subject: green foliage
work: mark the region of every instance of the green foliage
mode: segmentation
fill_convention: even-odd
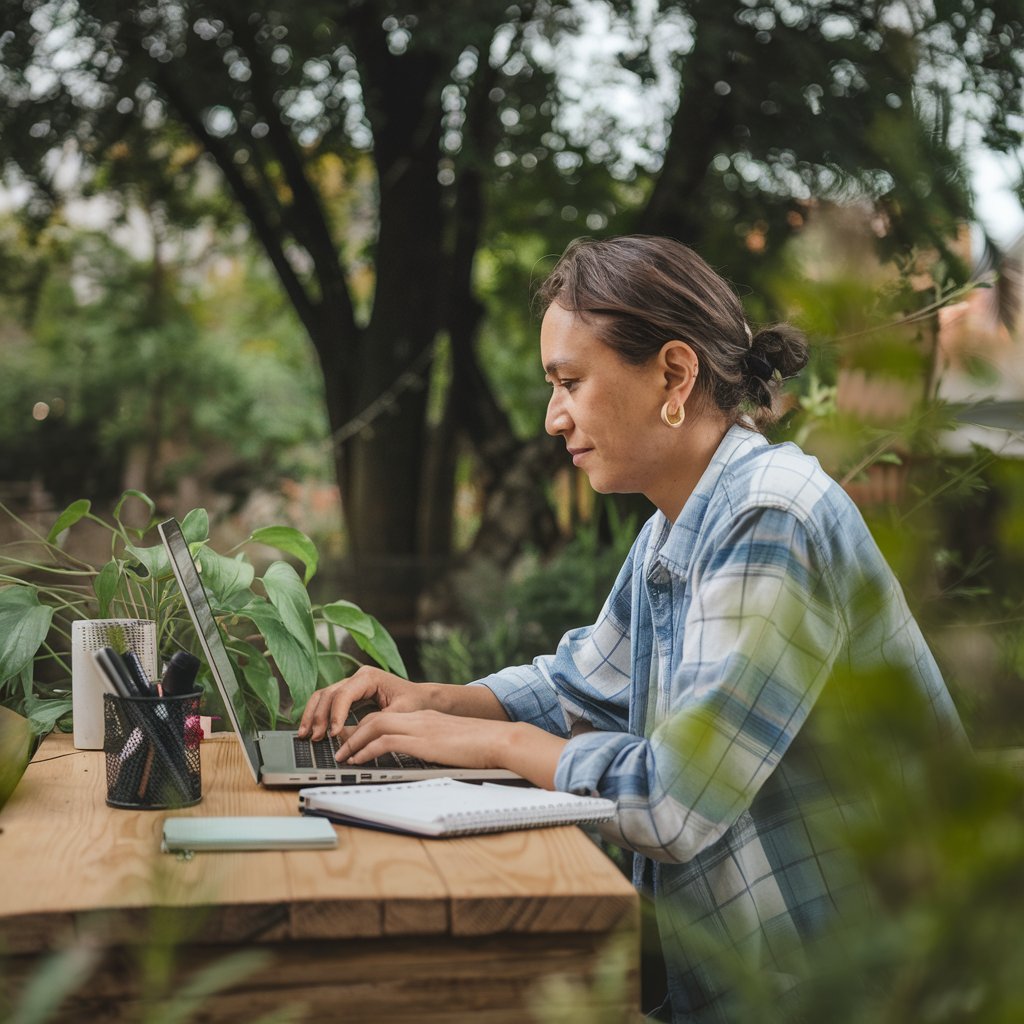
[[[629,1005],[627,997],[630,975],[635,970],[634,953],[630,936],[613,938],[598,957],[591,984],[586,984],[578,979],[556,974],[546,975],[529,995],[530,1019],[537,1024],[622,1024],[631,1018],[623,1016],[623,1007]]]
[[[8,708],[0,706],[0,810],[14,791],[29,761],[34,745],[34,735],[28,721]]]
[[[996,453],[1005,438],[1024,435],[1024,420],[1016,403],[992,403],[981,380],[972,403],[952,403],[943,398],[942,359],[938,325],[941,308],[967,300],[978,281],[962,285],[950,280],[945,264],[921,254],[893,269],[874,258],[862,224],[840,217],[825,221],[793,243],[769,283],[778,310],[806,330],[812,345],[812,365],[792,387],[792,412],[774,429],[775,440],[795,440],[855,496],[881,549],[903,585],[909,603],[934,650],[974,741],[983,746],[1024,743],[1024,675],[1010,653],[1024,634],[1024,548],[1019,542],[1021,460]],[[958,446],[957,431],[975,421],[993,427],[991,448]],[[813,281],[797,272],[802,265],[816,267]]]
[[[87,982],[99,960],[99,951],[85,943],[79,943],[46,958],[30,978],[19,998],[8,1008],[10,1015],[7,1019],[18,1024],[43,1024],[54,1019],[63,1001]]]
[[[897,16],[870,0],[796,5],[760,0],[675,0],[654,6],[615,0],[579,5],[560,0],[526,5],[462,0],[402,14],[385,0],[350,5],[206,2],[62,4],[56,0],[4,0],[0,120],[8,175],[30,193],[23,210],[27,237],[54,224],[68,195],[83,191],[144,214],[156,237],[239,220],[262,246],[284,294],[316,351],[326,387],[331,430],[339,434],[384,395],[403,368],[424,366],[437,339],[451,339],[454,364],[476,383],[481,362],[510,416],[503,416],[484,387],[451,388],[429,412],[431,425],[447,419],[484,465],[484,487],[503,486],[488,456],[492,424],[521,438],[538,427],[522,298],[537,261],[575,235],[637,229],[674,235],[696,245],[742,285],[755,284],[821,201],[870,206],[883,248],[902,253],[921,242],[943,249],[971,204],[958,138],[971,137],[974,120],[986,145],[1005,152],[1017,145],[1021,82],[1020,3],[914,5]],[[413,512],[424,508],[429,523],[445,518],[452,493],[451,465],[439,457],[420,470],[425,408],[410,386],[373,427],[344,434],[345,509],[362,543],[388,536],[392,555],[412,556]],[[108,487],[121,457],[115,443],[139,436],[139,408],[123,422],[82,417],[80,452]],[[207,411],[219,408],[241,446],[305,414],[319,402],[283,403],[250,420],[251,395],[239,387],[239,401],[200,402]],[[143,348],[187,352],[190,326],[165,313],[132,327]],[[378,480],[361,466],[399,461],[388,529],[379,529]],[[0,250],[0,267],[20,292],[39,294],[37,263]],[[645,98],[640,123],[618,116],[608,91]],[[579,57],[587,34],[601,36],[602,57]],[[45,308],[73,285],[70,276],[47,292]],[[153,292],[138,287],[113,296],[121,302]],[[965,269],[946,251],[951,275],[961,281]],[[75,187],[59,178],[74,160]],[[58,494],[98,493],[80,484]]]
[[[10,370],[0,381],[0,443],[9,454],[5,474],[10,481],[37,478],[59,502],[85,492],[95,501],[119,493],[129,465],[143,468],[146,487],[159,494],[173,489],[182,476],[209,474],[208,484],[235,493],[293,470],[322,478],[330,470],[326,449],[312,447],[325,431],[320,387],[301,333],[286,312],[267,313],[267,279],[256,268],[245,280],[223,276],[190,277],[184,263],[155,264],[132,257],[104,235],[53,231],[54,238],[39,240],[38,296],[29,315],[8,322]],[[225,252],[224,260],[244,268],[246,251]]]
[[[151,914],[144,940],[133,949],[131,967],[137,977],[139,1003],[132,1018],[142,1024],[182,1024],[209,1019],[211,999],[255,977],[273,962],[265,951],[251,950],[210,957],[208,963],[183,978],[176,962],[181,949],[190,938],[188,931],[155,909]],[[7,983],[0,988],[0,1015],[11,1024],[43,1024],[68,1019],[68,1004],[77,996],[86,995],[105,957],[114,955],[105,948],[107,939],[96,929],[86,931],[42,959],[19,987]],[[253,1018],[253,1024],[292,1024],[302,1019],[306,1008],[297,1003]],[[0,959],[0,978],[5,966]]]
[[[843,921],[795,950],[774,949],[795,987],[781,994],[770,978],[718,949],[713,955],[735,989],[731,1019],[776,1022],[826,1020],[840,1024],[901,1024],[906,1021],[932,1021],[950,1024],[1010,1022],[1024,1014],[1024,955],[1017,937],[1024,903],[1020,866],[1024,851],[1024,760],[1005,764],[954,743],[937,744],[923,735],[929,712],[912,700],[898,677],[884,672],[856,674],[836,684],[855,696],[856,724],[851,724],[849,705],[841,710],[837,704],[820,708],[807,726],[828,739],[835,786],[860,794],[862,802],[822,824],[813,837],[822,849],[845,843],[867,884],[867,891],[843,902]],[[686,940],[707,945],[707,938],[688,931]]]
[[[527,663],[539,654],[552,652],[565,631],[594,621],[632,544],[638,527],[634,516],[621,517],[609,501],[593,519],[581,526],[555,555],[544,558],[535,553],[526,555],[512,575],[479,567],[472,575],[457,578],[465,624],[452,627],[435,624],[421,632],[419,654],[427,678],[456,683],[467,682],[509,665]]]
[[[3,508],[23,528],[24,538],[0,548],[0,694],[3,704],[27,715],[36,732],[46,732],[70,709],[68,655],[71,621],[78,618],[119,617],[151,619],[156,622],[158,650],[165,661],[178,648],[202,655],[162,543],[154,543],[157,518],[153,501],[141,492],[127,492],[117,504],[110,523],[92,513],[88,502],[76,501],[59,515],[47,537],[34,531]],[[318,565],[318,554],[311,540],[293,527],[274,526],[258,529],[242,544],[272,545],[303,560],[304,580],[287,561],[272,561],[260,577],[244,552],[220,554],[209,545],[209,517],[204,509],[194,509],[182,520],[182,530],[200,570],[213,611],[227,632],[227,647],[240,672],[243,703],[238,712],[253,723],[274,725],[279,717],[297,716],[314,690],[348,674],[361,663],[341,645],[347,637],[381,667],[405,675],[405,668],[391,637],[377,620],[346,601],[314,607],[305,586]],[[67,530],[86,522],[109,533],[111,560],[96,568],[68,555],[60,543]],[[146,517],[141,528],[126,523],[126,501],[143,507]],[[219,699],[208,675],[203,674],[207,705],[218,706]]]
[[[788,237],[802,226],[810,202],[825,200],[844,204],[856,199],[875,205],[887,222],[877,241],[888,255],[921,241],[943,249],[971,203],[957,134],[982,111],[964,98],[976,89],[999,96],[1010,106],[997,113],[993,103],[980,118],[982,131],[1003,150],[1015,148],[1006,135],[1021,102],[1020,6],[1011,0],[980,8],[952,4],[916,5],[896,20],[870,2],[787,5],[768,1],[720,4],[679,0],[662,6],[687,21],[688,45],[678,61],[682,99],[673,119],[660,175],[643,216],[643,227],[696,242],[704,253],[735,268],[734,252],[740,248],[742,282],[755,282]],[[973,59],[967,54],[985,52],[986,59]],[[638,46],[644,56],[654,50]]]

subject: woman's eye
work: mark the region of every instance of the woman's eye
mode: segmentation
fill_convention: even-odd
[[[567,392],[572,392],[578,384],[578,381],[574,379],[561,379],[556,382],[557,386],[564,388]]]

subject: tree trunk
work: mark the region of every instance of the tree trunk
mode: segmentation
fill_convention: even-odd
[[[715,83],[731,76],[729,34],[734,13],[731,6],[718,8],[715,4],[704,3],[695,30],[694,45],[684,64],[681,83],[682,99],[673,118],[662,169],[648,202],[638,219],[636,229],[642,233],[667,234],[691,244],[701,238],[708,211],[694,207],[693,198],[699,195],[711,161],[719,147],[729,142],[735,119],[729,109],[733,103],[732,98],[715,92]],[[701,97],[698,101],[690,101],[690,97]]]
[[[440,124],[437,108],[441,65],[433,55],[407,56],[400,66],[385,49],[376,25],[366,27],[364,86],[368,112],[374,123],[375,157],[379,187],[379,228],[375,258],[376,282],[372,316],[359,341],[350,384],[356,421],[368,421],[339,450],[339,477],[348,527],[353,599],[385,622],[397,638],[412,638],[417,598],[421,586],[419,528],[422,512],[427,386],[432,349],[438,329],[442,260],[442,198],[438,175]]]

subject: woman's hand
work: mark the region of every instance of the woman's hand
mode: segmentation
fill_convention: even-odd
[[[414,683],[374,667],[362,666],[353,676],[313,693],[304,710],[298,729],[298,737],[319,740],[328,732],[334,736],[339,735],[345,724],[350,707],[357,699],[375,700],[382,711],[403,712],[432,709],[451,715],[508,722],[508,718],[501,704],[490,689],[484,686],[467,686],[426,682]]]
[[[396,712],[409,712],[430,707],[431,692],[436,688],[431,684],[413,683],[375,667],[363,666],[350,677],[321,690],[314,691],[306,705],[298,729],[298,737],[320,740],[328,733],[338,735],[345,724],[351,706],[356,700],[367,699],[375,701],[381,709]]]
[[[345,730],[345,738],[336,755],[338,763],[355,765],[364,764],[385,753],[401,752],[432,762],[458,767],[490,769],[497,768],[510,769],[537,785],[549,789],[554,788],[554,775],[560,753],[566,741],[534,726],[523,723],[464,717],[427,709],[401,713],[390,710],[369,714],[355,727]]]

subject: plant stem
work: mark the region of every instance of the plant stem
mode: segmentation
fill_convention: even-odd
[[[47,538],[15,513],[4,503],[0,501],[0,510],[5,514],[46,548],[62,555],[66,558],[88,568],[87,563],[69,554],[50,542]]]
[[[903,524],[919,510],[938,496],[971,476],[978,474],[994,461],[996,457],[994,453],[987,453],[975,463],[953,476],[929,494],[925,496],[914,506],[900,517]]]
[[[846,487],[858,474],[871,465],[899,439],[897,435],[891,434],[880,443],[857,463],[839,480],[840,486]]]
[[[975,290],[982,281],[974,279],[940,297],[932,303],[904,316],[891,321],[848,334],[842,335],[833,339],[835,344],[882,331],[916,323],[930,318],[946,305]]]
[[[96,576],[96,571],[90,568],[81,570],[63,568],[53,565],[49,565],[31,561],[14,558],[7,556],[3,565],[18,565],[44,572],[60,575],[81,576]],[[25,582],[19,578],[15,578],[20,582]]]
[[[65,659],[64,654],[57,651],[48,643],[44,642],[43,646],[49,653],[49,658],[57,662],[63,670],[70,676],[70,668]]]
[[[339,651],[317,651],[317,658],[340,658],[349,662],[360,668],[363,664],[359,659],[347,653]]]

